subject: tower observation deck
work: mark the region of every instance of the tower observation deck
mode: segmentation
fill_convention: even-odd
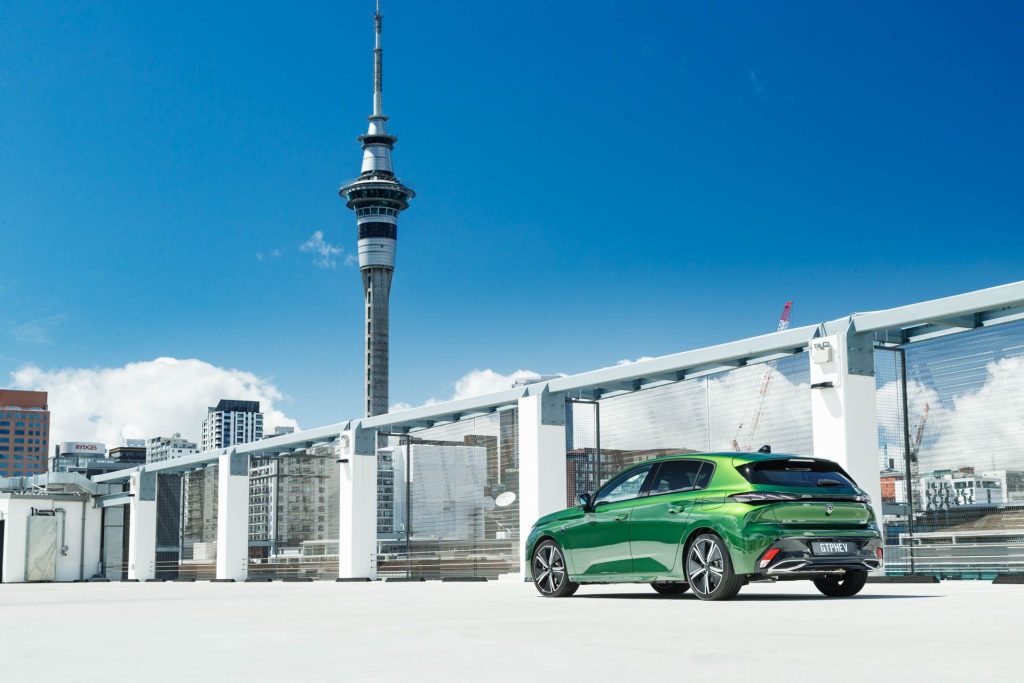
[[[358,178],[344,183],[339,191],[347,206],[356,212],[358,235],[358,256],[364,292],[365,318],[365,410],[367,417],[387,413],[389,408],[389,300],[396,255],[398,217],[416,193],[395,176],[390,156],[397,139],[386,130],[388,117],[383,114],[382,99],[382,53],[381,42],[382,16],[378,0],[375,16],[374,83],[373,111],[367,133],[359,137],[363,150],[361,172]]]

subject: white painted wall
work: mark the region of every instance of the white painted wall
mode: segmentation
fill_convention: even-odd
[[[0,497],[0,518],[6,522],[3,555],[3,583],[14,583],[23,582],[25,577],[25,553],[27,522],[33,508],[40,510],[53,510],[62,509],[66,512],[58,526],[58,544],[60,544],[60,524],[64,524],[64,544],[67,550],[57,555],[56,581],[72,581],[89,578],[99,572],[100,540],[100,510],[87,500],[84,505],[84,547],[83,542],[83,504],[82,500],[40,497],[22,498],[5,495]],[[61,520],[62,516],[58,514],[56,519]]]

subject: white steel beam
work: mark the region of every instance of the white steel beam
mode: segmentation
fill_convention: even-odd
[[[980,313],[990,315],[996,311],[1024,306],[1024,280],[995,287],[880,311],[854,314],[853,319],[853,331],[858,333],[881,332],[897,329],[904,329],[929,323],[935,323]]]
[[[478,414],[515,405],[521,398],[550,392],[574,396],[598,396],[602,387],[630,388],[647,381],[678,378],[694,378],[732,368],[760,363],[807,348],[809,341],[820,336],[840,333],[871,334],[900,344],[914,338],[905,331],[930,325],[935,333],[962,330],[973,315],[981,326],[1024,318],[1024,285],[1024,281],[997,287],[881,311],[854,314],[836,320],[632,363],[595,370],[481,396],[434,404],[271,438],[238,446],[238,453],[283,452],[307,442],[319,443],[333,440],[343,431],[358,427],[371,430],[394,431],[420,428],[449,421],[459,416]],[[143,467],[148,471],[178,471],[184,466],[216,462],[221,452],[212,451]],[[125,481],[133,469],[93,477],[96,482]]]

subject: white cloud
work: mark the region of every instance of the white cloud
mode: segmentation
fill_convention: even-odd
[[[490,369],[473,369],[455,382],[454,393],[451,400],[467,398],[511,389],[517,381],[534,381],[540,379],[541,374],[531,370],[519,370],[507,375],[496,372]]]
[[[519,381],[537,381],[543,376],[536,371],[519,369],[509,374],[499,373],[489,369],[473,369],[454,382],[452,395],[446,399],[438,399],[433,396],[417,406],[407,402],[398,402],[390,405],[390,412],[395,412],[423,406],[433,405],[445,400],[455,400],[473,397],[506,390],[513,388],[514,384]]]
[[[399,402],[392,404],[389,408],[389,412],[399,412],[409,410],[414,408],[433,405],[439,402],[437,399],[431,398],[419,406],[415,406],[412,404],[405,402]]]
[[[276,248],[266,252],[256,252],[255,255],[258,261],[263,262],[267,261],[267,260],[280,257],[282,253],[280,249]]]
[[[652,360],[655,357],[647,356],[642,356],[635,359],[622,359],[616,362],[616,366],[622,366],[644,361]]]
[[[976,391],[963,394],[953,399],[951,408],[942,409],[932,404],[925,432],[926,437],[920,455],[920,471],[925,472],[930,470],[962,465],[972,465],[979,469],[1020,469],[1020,453],[1019,446],[1024,428],[1024,392],[1020,389],[1024,380],[1024,358],[1016,357],[989,363],[984,384]],[[908,390],[908,397],[915,395]]]
[[[127,364],[123,367],[94,369],[72,368],[46,370],[30,365],[11,373],[12,385],[17,388],[48,391],[51,416],[51,443],[77,440],[102,442],[110,446],[119,445],[127,438],[145,438],[178,432],[195,441],[199,440],[202,421],[209,406],[213,406],[222,398],[260,401],[265,431],[271,434],[276,426],[299,426],[274,405],[285,397],[274,384],[249,372],[221,368],[196,359],[158,358],[154,360]]]
[[[9,334],[18,342],[29,345],[52,345],[57,330],[67,317],[63,314],[55,314],[12,324],[9,328]]]
[[[326,241],[322,230],[316,230],[308,240],[300,245],[299,250],[305,252],[313,252],[316,256],[314,263],[319,267],[335,269],[337,262],[337,257],[343,253],[343,249]]]

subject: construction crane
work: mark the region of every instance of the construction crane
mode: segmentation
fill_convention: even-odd
[[[759,425],[775,373],[774,362],[767,362],[765,366],[754,414],[750,422],[750,426],[747,432],[746,440],[747,444],[746,448],[741,448],[738,442],[739,437],[744,425],[741,423],[738,428],[736,436],[732,441],[732,446],[735,451],[749,451]],[[777,332],[785,331],[790,325],[791,308],[793,303],[791,300],[786,302],[778,323]]]
[[[930,410],[930,405],[925,403],[921,418],[916,428],[915,437],[913,442],[910,447],[910,461],[916,463],[918,460],[918,455],[920,450],[924,432]]]

